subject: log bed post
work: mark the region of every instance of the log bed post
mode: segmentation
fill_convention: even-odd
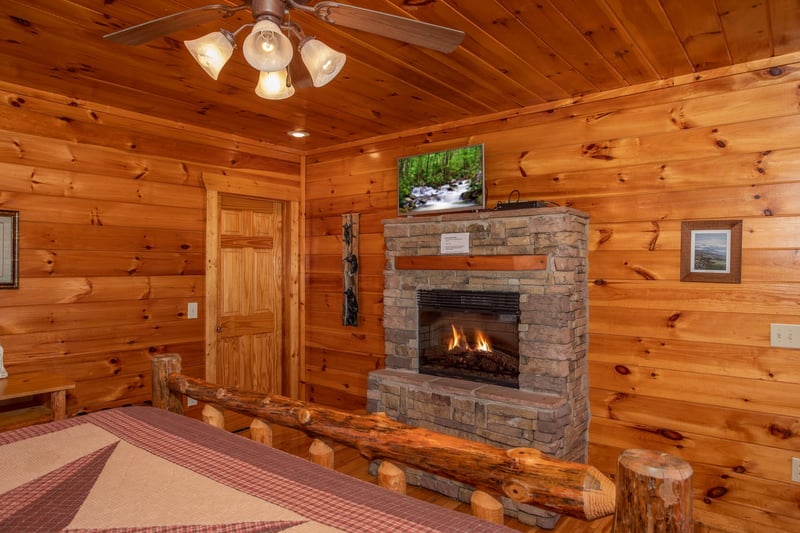
[[[663,533],[689,533],[693,532],[692,507],[692,468],[688,463],[677,457],[661,452],[652,450],[632,449],[623,451],[618,460],[617,469],[617,503],[614,521],[614,533],[654,532]]]
[[[314,439],[309,450],[310,460],[317,465],[332,469],[334,468],[334,450],[328,445],[320,439]]]
[[[405,472],[394,464],[388,461],[382,461],[378,469],[378,483],[380,486],[401,494],[405,494],[407,489],[407,481]]]
[[[182,394],[174,392],[168,385],[168,376],[172,373],[181,373],[181,358],[179,354],[175,353],[167,353],[153,356],[152,361],[152,403],[154,407],[174,412],[179,414],[183,414],[183,401]]]
[[[264,421],[258,418],[253,418],[253,419],[250,425],[250,438],[254,441],[267,446],[272,447],[273,443],[273,432],[271,426]]]
[[[225,421],[223,409],[211,403],[208,403],[203,406],[201,417],[202,416],[202,421],[210,425],[221,429],[225,429]]]
[[[503,505],[498,499],[483,491],[479,490],[475,490],[472,494],[471,499],[471,511],[473,515],[484,520],[499,524],[504,524],[504,509]]]

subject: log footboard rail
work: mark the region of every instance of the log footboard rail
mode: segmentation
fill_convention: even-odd
[[[660,470],[668,475],[658,475],[659,465],[652,454],[636,455],[627,467],[633,472],[642,460],[649,463],[638,477],[635,491],[645,491],[641,494],[623,494],[627,511],[617,510],[618,489],[613,482],[593,466],[557,459],[532,448],[504,449],[404,424],[380,414],[361,415],[276,395],[228,388],[180,374],[180,355],[166,354],[153,357],[153,407],[183,413],[183,394],[207,404],[202,418],[213,425],[223,426],[222,408],[254,417],[253,438],[266,444],[271,444],[271,431],[265,421],[299,430],[316,439],[327,439],[354,448],[365,458],[392,461],[461,482],[476,488],[473,498],[473,511],[476,515],[475,502],[485,501],[484,494],[503,495],[515,501],[586,520],[592,520],[616,513],[617,531],[636,531],[635,521],[652,522],[646,515],[652,512],[672,522],[670,528],[663,531],[691,531],[691,467],[687,485],[685,469],[676,468],[670,455]],[[400,469],[384,468],[378,477],[387,479],[384,485],[393,490],[406,485]],[[332,466],[332,450],[319,440],[312,447],[312,455],[319,464]],[[652,494],[674,489],[675,471],[680,473],[677,485],[688,497],[666,500],[659,506]],[[494,503],[478,504],[492,521],[502,521],[502,505],[498,516]],[[655,483],[643,482],[640,476],[650,477]]]

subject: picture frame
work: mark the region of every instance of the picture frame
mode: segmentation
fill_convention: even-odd
[[[450,212],[483,210],[486,206],[486,182],[484,178],[485,160],[484,144],[474,144],[402,157],[397,159],[397,198],[398,216],[430,215]]]
[[[18,272],[19,236],[19,211],[0,210],[0,289],[15,289],[19,287]]]
[[[691,282],[741,283],[742,220],[708,220],[706,221],[682,221],[681,230],[681,258],[680,281]]]

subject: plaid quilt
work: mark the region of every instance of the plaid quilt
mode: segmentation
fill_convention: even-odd
[[[337,532],[497,532],[509,529],[395,493],[217,429],[190,418],[150,407],[127,407],[0,433],[0,531],[16,532],[53,531],[80,532],[271,532],[314,533]]]

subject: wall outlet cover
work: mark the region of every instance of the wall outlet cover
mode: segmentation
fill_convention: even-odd
[[[774,347],[793,348],[800,349],[800,325],[796,324],[778,324],[774,323],[770,325],[770,345]]]

